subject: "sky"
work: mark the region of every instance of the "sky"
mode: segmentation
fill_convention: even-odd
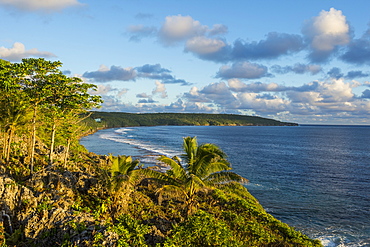
[[[102,96],[104,102],[99,110],[142,113],[153,112],[228,113],[251,115],[304,124],[329,124],[370,125],[370,0],[344,0],[279,1],[273,0],[256,1],[244,0],[227,1],[223,0],[184,1],[162,0],[158,1],[138,0],[0,0],[0,59],[19,63],[22,58],[39,57],[64,63],[61,69],[65,75],[82,78],[84,82],[96,84],[97,90],[90,93]]]

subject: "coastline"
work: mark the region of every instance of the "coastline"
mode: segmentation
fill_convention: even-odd
[[[289,135],[296,135],[293,133],[302,133],[302,131],[306,132],[311,129],[318,133],[323,133],[323,135],[310,134],[308,137],[313,140],[318,140],[315,138],[320,138],[320,139],[324,138],[324,140],[320,145],[324,143],[326,143],[329,145],[333,145],[338,146],[335,144],[341,144],[337,142],[327,141],[325,141],[325,136],[328,135],[332,136],[332,134],[337,133],[353,133],[347,131],[351,131],[356,128],[353,128],[354,127],[359,127],[357,126],[350,127],[346,126],[341,126],[340,128],[334,127],[336,128],[331,128],[331,126],[301,126],[304,128],[269,128],[271,127],[263,128],[265,127],[259,128],[250,128],[248,127],[244,128],[249,134],[251,131],[256,132],[256,137],[259,136],[267,130],[272,134],[275,136],[276,131],[279,130],[279,133],[286,133]],[[338,246],[338,243],[345,243],[342,241],[356,241],[354,236],[356,236],[355,232],[353,233],[354,235],[351,234],[347,236],[345,232],[344,234],[346,235],[336,235],[340,233],[339,232],[335,233],[331,231],[323,229],[323,234],[317,233],[317,232],[313,234],[313,236],[318,237],[325,243],[325,246]],[[154,130],[157,129],[163,129],[167,130],[165,131],[158,132],[164,134],[168,133],[172,133],[174,131],[178,133],[183,133],[182,131],[179,132],[177,127],[179,127],[179,130],[183,127],[182,126],[177,126],[176,129],[170,129],[173,127],[169,126],[160,126],[162,127],[157,127],[151,128],[151,127],[143,129],[139,128],[140,132],[144,132],[142,137],[148,136],[153,137],[152,135]],[[298,151],[302,150],[300,146],[301,145],[297,145],[293,142],[291,142],[292,147],[287,149],[286,151],[292,154],[293,154]],[[274,214],[275,212],[279,215],[282,215],[276,211],[275,211],[278,206],[277,204],[272,204],[275,205],[271,207],[267,207],[268,211]],[[268,188],[264,188],[257,184],[255,189],[259,191],[261,190],[261,193],[266,194],[265,189],[269,189]],[[230,150],[236,150],[231,148],[227,153],[231,156],[229,157],[234,158],[238,156],[238,154],[231,151]],[[285,189],[281,189],[275,193],[274,194],[288,193],[287,189],[289,190],[289,188],[283,188]],[[216,128],[208,128],[208,126],[202,126],[202,131],[209,131],[214,132],[212,131]],[[337,169],[333,172],[332,170],[330,173],[332,176],[341,171]],[[325,149],[320,149],[320,153],[326,153],[326,150],[331,150],[333,149],[323,148]],[[320,186],[314,186],[315,189],[319,188],[324,189],[326,189],[325,188],[324,184]],[[210,142],[214,143],[214,139],[210,138],[205,138],[203,139],[207,141],[210,140]],[[357,130],[361,133],[367,129],[361,128],[357,128]],[[301,227],[305,225],[304,221],[303,220],[300,224],[298,221],[298,226]],[[250,138],[254,137],[250,135],[248,143],[250,142],[254,142],[254,139],[250,139]],[[339,135],[338,134],[338,139],[339,137],[342,142],[344,137],[345,136]],[[321,184],[321,183],[326,182],[320,179],[316,181]],[[251,179],[254,180],[250,175],[243,175]],[[269,146],[271,144],[273,148],[277,148],[280,146],[275,146],[270,143]],[[350,135],[348,136],[348,140],[353,140]],[[260,195],[260,191],[256,194],[252,192],[253,195]],[[317,201],[313,198],[309,201],[312,202]],[[178,134],[176,138],[181,140],[181,136],[179,139],[179,134]],[[196,129],[190,128],[191,132],[192,132]],[[283,217],[289,217],[288,215],[284,214]],[[231,128],[225,127],[229,129],[234,129],[234,127],[229,127]],[[332,225],[332,226],[336,225],[335,222],[334,224],[329,225],[329,227]],[[316,156],[311,158],[318,158],[317,154]],[[352,244],[347,246],[357,246]],[[249,164],[250,161],[251,163],[251,160],[247,159]],[[360,133],[360,137],[364,137]],[[263,148],[267,148],[267,146],[263,146]],[[274,185],[271,189],[275,189]],[[233,162],[234,165],[238,162]],[[316,194],[311,196],[316,197]],[[316,149],[315,145],[312,147]],[[276,176],[275,172],[274,171],[274,176]],[[349,238],[350,239],[346,240],[348,236]],[[284,135],[285,138],[288,135]],[[326,167],[324,167],[319,168],[322,169]],[[330,202],[326,202],[330,204],[332,203]],[[329,215],[333,215],[330,212]],[[184,126],[186,128],[187,130],[187,126]],[[340,197],[338,199],[342,198],[344,197]],[[300,214],[298,210],[297,212],[299,214]],[[262,150],[260,149],[260,151],[264,151]],[[306,210],[310,210],[312,209],[308,209]],[[307,169],[308,167],[304,168]],[[330,218],[329,216],[326,217]],[[336,161],[335,164],[337,164]],[[266,185],[263,186],[266,187]],[[235,128],[238,129],[240,128]],[[266,135],[261,135],[264,136]],[[297,135],[300,136],[302,135]],[[308,140],[310,139],[305,139]],[[290,200],[285,200],[288,201]]]

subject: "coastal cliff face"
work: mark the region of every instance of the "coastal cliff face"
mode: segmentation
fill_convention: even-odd
[[[312,240],[266,213],[254,197],[247,192],[242,193],[215,189],[197,193],[196,211],[189,216],[184,210],[185,204],[181,199],[161,198],[160,203],[156,192],[162,185],[150,178],[144,176],[137,183],[127,186],[111,187],[114,180],[109,173],[111,164],[108,157],[87,154],[67,167],[58,163],[47,166],[21,179],[14,177],[3,165],[0,177],[0,211],[9,216],[10,222],[7,217],[2,217],[3,230],[0,222],[0,246],[205,246],[275,246],[322,246],[318,241]]]
[[[23,185],[19,184],[13,179],[5,175],[0,175],[0,199],[1,203],[0,207],[10,216],[11,222],[11,229],[8,222],[4,221],[4,227],[7,234],[12,235],[8,242],[15,244],[23,241],[25,247],[29,242],[38,246],[50,246],[50,243],[62,244],[65,237],[69,235],[75,244],[80,244],[95,229],[94,224],[94,218],[89,214],[80,213],[77,217],[71,207],[74,203],[76,195],[76,191],[85,191],[97,181],[89,175],[81,173],[63,172],[57,172],[50,167],[42,171],[35,173],[30,180]],[[77,224],[82,224],[86,225],[86,229],[80,233],[70,224],[71,220]]]
[[[118,243],[123,239],[117,232],[119,228],[115,229],[111,218],[105,214],[113,208],[119,208],[118,204],[114,205],[106,197],[103,186],[99,180],[99,176],[90,165],[86,165],[69,171],[58,166],[48,166],[22,181],[18,181],[3,172],[0,176],[0,203],[1,215],[6,215],[0,222],[0,246],[127,246]],[[149,226],[147,233],[147,242],[155,244],[156,239],[163,239],[164,235],[154,226]],[[105,167],[108,161],[107,157],[91,155],[85,158],[92,159],[95,167]],[[83,207],[82,204],[88,205],[88,202],[81,203],[84,199],[88,200],[97,195],[103,198],[95,198],[99,201],[104,198],[108,200],[97,206]],[[163,229],[166,228],[165,224],[171,224],[163,221]],[[145,246],[142,240],[143,245],[134,246]]]

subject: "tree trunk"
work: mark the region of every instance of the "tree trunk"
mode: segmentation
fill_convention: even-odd
[[[64,162],[64,167],[66,167],[69,156],[69,152],[71,141],[71,140],[69,137],[67,141],[67,146],[65,151]]]
[[[7,132],[5,131],[1,133],[2,135],[2,156],[1,156],[4,160],[5,158],[6,150],[7,144],[6,146],[7,142]]]
[[[55,121],[52,126],[51,139],[51,143],[49,155],[49,164],[53,164],[54,148],[55,140],[56,126]]]
[[[30,171],[31,175],[33,173],[34,163],[35,146],[36,144],[36,122],[37,110],[37,106],[34,106],[34,109],[32,121],[32,133],[31,142],[30,159]]]
[[[6,150],[5,159],[7,164],[9,163],[10,155],[10,153],[11,145],[14,133],[14,128],[12,125],[9,130],[8,138],[6,146]]]

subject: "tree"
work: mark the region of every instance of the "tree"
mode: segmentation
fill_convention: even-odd
[[[82,79],[75,77],[68,77],[59,72],[50,75],[44,89],[47,93],[43,107],[46,108],[47,115],[50,120],[51,126],[50,146],[49,155],[49,162],[53,164],[53,158],[55,142],[55,137],[58,125],[62,125],[64,122],[68,122],[68,118],[73,115],[77,115],[82,113],[91,108],[96,107],[101,103],[100,97],[88,94],[88,89],[95,89],[96,86],[92,84],[82,83]]]
[[[101,102],[100,96],[93,96],[88,94],[88,90],[92,89],[94,90],[96,86],[92,84],[83,83],[81,79],[76,77],[67,77],[59,69],[63,64],[58,61],[55,62],[47,61],[41,58],[38,59],[31,58],[27,59],[23,59],[21,64],[19,65],[23,73],[22,84],[24,90],[28,97],[33,109],[32,125],[31,158],[31,165],[30,163],[31,173],[33,170],[34,158],[34,154],[37,132],[37,124],[39,117],[38,111],[43,108],[45,115],[49,120],[50,126],[50,138],[49,161],[51,164],[53,161],[53,157],[55,141],[55,135],[57,130],[57,126],[66,121],[66,117],[71,114],[79,114],[94,107],[98,107]]]
[[[25,99],[25,95],[23,91],[19,90],[20,87],[19,82],[19,71],[15,65],[9,62],[0,59],[0,120],[2,127],[4,131],[3,148],[3,156],[7,163],[9,162],[11,145],[15,133],[18,128],[26,123],[28,119],[28,112],[29,104]]]
[[[2,135],[3,156],[7,161],[9,158],[10,148],[14,134],[18,128],[26,123],[31,119],[30,124],[31,128],[28,132],[30,133],[29,149],[30,171],[33,172],[36,141],[37,138],[46,142],[50,146],[49,153],[49,162],[52,163],[54,158],[54,149],[56,137],[58,131],[63,134],[68,132],[68,147],[71,140],[76,137],[74,128],[81,128],[77,125],[79,116],[88,110],[98,106],[102,101],[100,96],[93,96],[88,93],[89,90],[95,90],[96,86],[92,84],[83,83],[81,79],[76,77],[68,77],[59,70],[63,63],[57,61],[53,62],[40,58],[23,59],[21,63],[11,63],[0,59],[0,120]],[[48,131],[49,138],[45,138],[45,133]],[[67,131],[61,129],[62,125]]]
[[[22,59],[22,63],[18,64],[18,66],[21,72],[21,83],[22,89],[27,95],[29,101],[31,105],[33,114],[31,123],[32,127],[31,133],[30,154],[30,169],[31,173],[33,172],[35,151],[37,132],[37,126],[39,114],[38,114],[40,106],[42,106],[48,96],[50,92],[46,88],[49,82],[49,79],[51,75],[56,73],[60,73],[59,68],[63,64],[59,61],[52,62],[46,60],[42,58],[37,59],[35,58],[29,58],[25,59]]]
[[[132,187],[137,179],[139,174],[137,173],[137,169],[134,169],[139,165],[140,161],[138,160],[132,160],[132,156],[126,156],[124,155],[115,157],[111,155],[109,157],[112,163],[110,171],[111,173],[111,177],[112,179],[109,187],[111,191],[117,191],[123,188],[125,188]]]
[[[123,213],[121,212],[126,209],[128,205],[127,203],[130,196],[134,189],[135,184],[139,179],[141,175],[140,172],[141,169],[136,169],[140,162],[137,160],[132,160],[132,156],[117,156],[117,157],[110,155],[109,159],[111,162],[111,166],[109,172],[103,169],[103,180],[107,189],[108,199],[109,203],[108,206],[109,212],[111,217],[115,217]]]
[[[168,165],[171,169],[164,173],[153,171],[149,172],[154,176],[165,184],[157,191],[160,197],[165,194],[179,198],[185,198],[185,205],[188,215],[192,213],[196,206],[197,201],[195,197],[198,192],[202,190],[205,191],[220,186],[234,186],[233,182],[246,183],[248,180],[233,172],[230,172],[231,166],[227,159],[226,154],[216,145],[207,143],[199,146],[195,137],[185,137],[183,143],[183,148],[186,153],[182,156],[186,164],[182,164],[181,159],[176,156],[172,158],[164,156],[160,156],[158,160]]]

